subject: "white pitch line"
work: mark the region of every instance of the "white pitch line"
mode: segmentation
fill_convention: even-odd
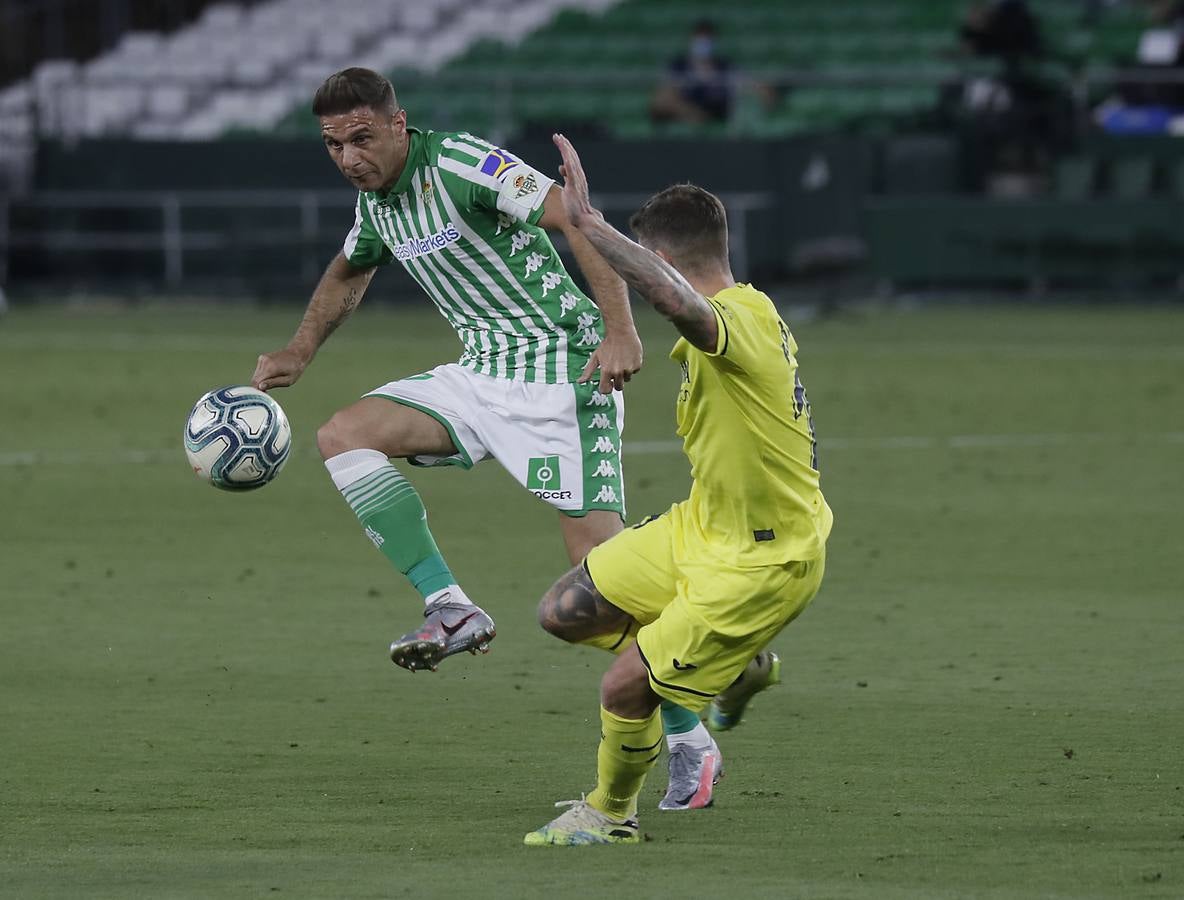
[[[819,451],[866,450],[875,451],[940,449],[961,450],[984,449],[1020,449],[1087,444],[1109,444],[1145,441],[1171,443],[1184,443],[1184,432],[1147,432],[1143,433],[1058,433],[875,437],[853,438],[838,437],[824,438],[819,441]],[[648,455],[679,452],[682,446],[680,441],[625,441],[623,447],[626,454]]]
[[[126,353],[147,352],[238,352],[259,354],[281,344],[284,339],[281,335],[253,337],[207,334],[174,335],[121,333],[91,335],[68,333],[38,333],[24,335],[0,334],[0,349],[41,352],[91,350]],[[395,338],[355,336],[333,342],[335,347],[345,343],[364,346],[390,347]]]
[[[835,451],[883,451],[1008,449],[1143,442],[1184,444],[1184,432],[1147,432],[1119,433],[1070,433],[992,434],[941,436],[847,437],[826,438],[818,443],[823,453]],[[47,449],[0,451],[0,467],[31,466],[129,465],[162,464],[185,466],[183,450],[179,447],[175,449],[133,449],[117,448],[95,451]],[[660,455],[681,453],[682,443],[676,440],[625,441],[624,448],[626,455]],[[314,456],[312,449],[308,448],[301,455]]]

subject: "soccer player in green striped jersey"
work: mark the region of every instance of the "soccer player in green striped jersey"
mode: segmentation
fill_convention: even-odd
[[[493,620],[460,589],[430,530],[421,497],[390,459],[405,459],[413,465],[454,465],[465,468],[494,457],[527,489],[559,511],[562,534],[573,562],[622,528],[624,501],[620,454],[624,384],[642,365],[642,348],[633,323],[625,284],[570,225],[552,179],[508,152],[468,133],[423,132],[409,126],[388,79],[367,69],[350,68],[331,76],[316,93],[313,106],[329,156],[358,192],[354,225],[316,288],[299,327],[286,347],[260,356],[251,383],[264,391],[296,382],[323,342],[355,310],[378,267],[396,261],[415,279],[457,333],[463,348],[459,361],[386,383],[337,413],[318,430],[317,441],[327,469],[374,544],[406,576],[425,601],[424,625],[391,643],[391,660],[408,670],[433,669],[449,654],[486,650],[495,633]],[[595,298],[595,303],[571,280],[547,233],[563,232]]]

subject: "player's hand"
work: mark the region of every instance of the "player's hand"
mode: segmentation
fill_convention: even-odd
[[[595,371],[600,371],[598,387],[599,391],[606,394],[615,389],[622,390],[633,374],[641,369],[643,360],[643,349],[641,341],[635,332],[626,333],[608,334],[591,356],[578,381],[583,384],[593,379]]]
[[[308,358],[293,348],[285,348],[278,351],[263,354],[258,357],[257,365],[251,380],[251,386],[263,391],[267,391],[273,388],[290,386],[298,379],[308,364]]]
[[[553,141],[559,150],[563,161],[559,169],[560,174],[564,181],[561,191],[561,198],[568,218],[577,229],[583,221],[590,217],[600,216],[599,211],[594,208],[590,201],[587,179],[578,155],[574,147],[566,137],[557,133],[553,135]]]

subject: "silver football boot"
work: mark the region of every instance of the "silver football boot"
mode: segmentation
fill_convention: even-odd
[[[490,642],[496,635],[495,625],[491,617],[476,605],[454,601],[448,593],[425,608],[424,622],[420,628],[397,639],[390,646],[390,656],[394,663],[413,672],[423,669],[435,670],[444,658],[465,651],[475,654],[488,652]]]
[[[713,738],[709,747],[700,751],[685,744],[677,744],[669,752],[669,779],[667,793],[659,803],[659,810],[681,810],[705,808],[713,804],[713,788],[723,775],[722,758],[718,747]]]

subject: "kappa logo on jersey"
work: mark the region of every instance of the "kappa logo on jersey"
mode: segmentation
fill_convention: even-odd
[[[572,499],[572,491],[561,489],[560,456],[555,456],[529,458],[526,488],[541,499]]]
[[[575,342],[578,347],[593,347],[599,345],[602,339],[595,329],[591,328],[586,328],[581,331]]]
[[[484,173],[500,180],[502,176],[512,168],[519,165],[519,161],[503,150],[495,149],[487,154],[481,165],[480,170]]]
[[[528,172],[519,175],[514,179],[513,184],[516,190],[514,199],[521,199],[538,191],[538,184],[532,172]]]
[[[402,261],[413,259],[417,257],[435,252],[459,240],[461,235],[454,224],[450,222],[436,232],[424,238],[411,238],[400,243],[389,244],[395,259]]]
[[[514,256],[517,252],[525,248],[536,239],[537,235],[535,233],[524,231],[518,231],[511,236],[511,248],[510,257]]]

